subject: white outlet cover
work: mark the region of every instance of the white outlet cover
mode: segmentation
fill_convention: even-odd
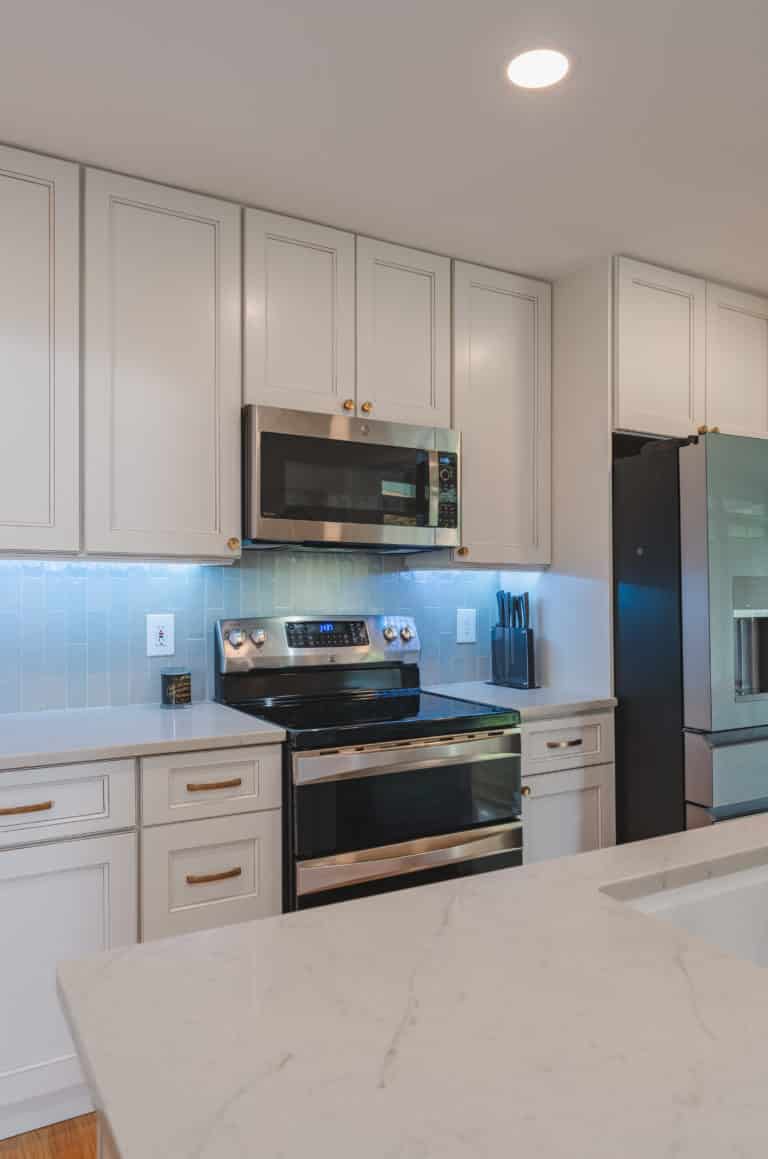
[[[477,610],[473,608],[457,608],[456,631],[456,642],[461,644],[474,643],[477,641]]]
[[[172,612],[162,614],[146,614],[146,650],[147,656],[167,656],[175,654],[175,616]]]

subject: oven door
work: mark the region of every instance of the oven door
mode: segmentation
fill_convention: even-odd
[[[451,546],[458,543],[458,437],[455,433],[405,425],[249,406],[245,410],[245,539],[319,543],[346,543],[424,547]]]
[[[298,908],[521,864],[522,860],[520,741],[518,729],[494,733],[374,746],[331,752],[293,754],[292,764],[293,798],[293,904]]]

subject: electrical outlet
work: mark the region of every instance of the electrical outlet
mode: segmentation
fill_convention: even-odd
[[[456,642],[460,644],[475,643],[477,639],[477,610],[473,608],[457,608],[456,631]]]
[[[172,612],[163,614],[146,614],[146,656],[166,656],[175,654],[175,616]]]

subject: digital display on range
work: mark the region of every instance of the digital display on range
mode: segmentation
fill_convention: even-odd
[[[286,624],[286,636],[288,645],[293,648],[332,647],[354,647],[369,645],[369,638],[365,620],[342,620],[340,621],[312,621],[290,622]]]

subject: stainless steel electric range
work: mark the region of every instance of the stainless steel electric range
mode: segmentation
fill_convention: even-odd
[[[419,687],[420,642],[415,621],[406,615],[253,618],[219,621],[216,631],[216,699],[228,705],[284,727],[284,908],[293,910],[521,864],[522,843],[519,715],[514,711],[424,692]]]

